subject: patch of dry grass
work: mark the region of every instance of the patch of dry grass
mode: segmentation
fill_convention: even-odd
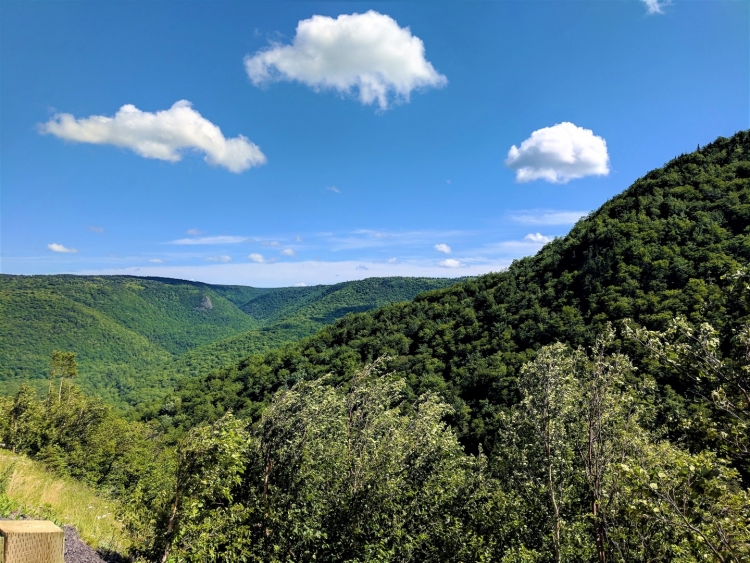
[[[95,549],[100,547],[123,553],[129,543],[120,522],[115,519],[116,503],[100,496],[93,490],[85,485],[72,479],[61,477],[48,471],[40,464],[22,456],[0,449],[0,474],[13,466],[7,485],[6,496],[29,516],[51,519],[60,524],[69,524],[75,526],[84,540]]]

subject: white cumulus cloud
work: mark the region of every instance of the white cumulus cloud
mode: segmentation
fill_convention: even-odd
[[[78,249],[65,247],[64,245],[56,243],[51,243],[47,245],[48,249],[54,252],[61,253],[77,253]]]
[[[158,258],[152,258],[147,261],[151,263],[159,264],[163,263],[163,260]]]
[[[464,266],[464,264],[458,260],[454,259],[445,259],[447,260],[440,261],[438,264],[439,266],[447,268],[459,268]]]
[[[525,236],[523,240],[539,243],[546,243],[552,241],[555,237],[545,236],[538,232],[536,233],[530,233]]]
[[[451,254],[452,251],[449,245],[441,243],[440,244],[436,244],[434,245],[434,249],[439,252],[447,254]]]
[[[253,253],[248,256],[250,260],[256,263],[266,263],[266,260],[263,255],[257,253]]]
[[[594,135],[593,131],[579,127],[567,121],[550,127],[543,128],[533,132],[530,137],[521,143],[520,147],[512,146],[504,163],[516,173],[516,181],[523,183],[539,179],[554,183],[567,183],[569,180],[594,175],[607,175],[609,171],[609,159],[606,142],[602,137]]]
[[[203,117],[185,99],[177,102],[169,109],[152,113],[142,111],[131,104],[123,105],[113,117],[94,115],[87,118],[76,119],[73,115],[65,113],[56,114],[49,122],[40,125],[40,133],[51,134],[66,140],[94,144],[108,144],[130,149],[140,156],[174,162],[181,161],[183,150],[195,150],[205,154],[205,161],[213,165],[223,166],[233,172],[239,173],[251,167],[264,164],[267,160],[260,148],[242,135],[232,138],[225,138],[219,127]]]
[[[292,257],[296,256],[296,255],[295,251],[291,248],[287,248],[281,251],[281,253],[282,255]]]
[[[408,27],[400,27],[392,17],[371,10],[363,14],[343,14],[335,18],[320,15],[298,22],[295,36],[290,45],[274,44],[266,49],[245,57],[245,68],[252,82],[257,86],[274,81],[298,81],[317,90],[331,89],[343,94],[351,93],[356,89],[360,102],[367,105],[377,102],[381,109],[386,109],[392,99],[408,101],[412,91],[419,88],[440,87],[447,83],[446,77],[440,74],[425,57],[425,48],[421,39],[413,35]]]

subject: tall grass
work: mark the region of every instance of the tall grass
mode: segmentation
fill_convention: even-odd
[[[0,490],[0,511],[11,512],[34,518],[50,519],[61,525],[69,524],[75,526],[84,540],[94,548],[103,548],[121,553],[125,551],[128,541],[121,524],[116,518],[117,506],[115,502],[97,495],[95,491],[80,482],[51,473],[40,464],[25,457],[0,449],[0,485],[5,485],[5,491]]]

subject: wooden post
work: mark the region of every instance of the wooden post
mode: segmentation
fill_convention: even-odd
[[[49,521],[19,520],[15,521],[0,521],[0,545],[2,549],[0,557],[0,563],[64,563],[64,531],[53,523]]]

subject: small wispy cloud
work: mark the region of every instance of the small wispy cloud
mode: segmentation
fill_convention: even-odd
[[[148,262],[156,264],[160,264],[164,262],[162,259],[158,258],[152,258],[148,260]]]
[[[389,258],[386,262],[389,264],[397,264],[399,263],[399,259],[395,257],[391,257],[393,258]]]
[[[261,241],[262,246],[267,246],[277,248],[281,246],[281,243],[277,241],[273,241],[263,240],[265,241]]]
[[[439,252],[447,254],[451,254],[452,251],[449,245],[442,243],[434,245],[434,249]]]
[[[438,265],[445,268],[457,268],[464,267],[464,265],[461,261],[454,259],[447,259],[442,261],[438,262]]]
[[[248,257],[252,262],[259,263],[269,263],[269,262],[262,254],[256,253],[251,253]]]
[[[90,232],[99,233],[99,234],[104,233],[104,228],[102,227],[89,225],[86,229]]]
[[[230,244],[242,243],[249,240],[249,237],[235,236],[211,236],[207,237],[201,237],[180,239],[168,242],[168,244],[181,245],[207,245]]]
[[[587,215],[587,211],[542,210],[525,210],[516,212],[510,215],[510,220],[517,223],[532,225],[570,225],[574,224],[583,217]]]
[[[311,260],[303,262],[291,261],[279,261],[272,264],[234,260],[230,263],[205,263],[198,265],[162,265],[154,264],[144,267],[136,274],[137,268],[111,268],[79,271],[78,274],[130,274],[200,280],[209,283],[234,284],[246,284],[250,278],[257,287],[287,287],[304,283],[309,286],[320,284],[332,284],[347,280],[357,280],[372,277],[402,276],[409,277],[452,277],[480,275],[485,273],[502,271],[511,263],[511,259],[487,260],[461,260],[439,264],[434,260],[409,260],[404,258],[399,264],[389,264],[384,261],[352,260],[335,261]],[[357,269],[358,266],[366,266],[368,270]]]
[[[58,253],[76,253],[79,251],[74,248],[70,248],[58,243],[51,243],[47,245],[48,250]]]
[[[510,258],[519,258],[537,252],[542,244],[546,244],[542,241],[529,239],[528,235],[522,240],[509,240],[486,244],[478,248],[464,252],[468,255],[479,258],[485,256],[502,256]]]
[[[194,228],[187,230],[186,233],[188,235],[194,236],[198,236],[204,234],[204,232],[198,229]]]
[[[667,0],[663,1],[657,0],[642,0],[643,4],[645,5],[647,10],[647,14],[651,15],[656,14],[664,14],[664,9],[670,2]]]
[[[361,271],[366,271],[370,269],[366,266],[364,265],[359,265],[354,269]]]
[[[227,255],[222,255],[218,256],[211,256],[205,257],[205,261],[216,262],[227,263],[231,261],[232,260],[231,256]]]
[[[294,250],[290,248],[287,248],[281,251],[281,254],[285,256],[292,257],[296,256],[296,254]]]
[[[538,243],[546,243],[552,241],[554,237],[542,235],[542,234],[538,232],[536,233],[530,233],[525,236],[524,240],[533,242]]]
[[[395,238],[396,234],[379,231],[375,231],[362,229],[354,232],[357,234],[363,234],[368,235],[375,239],[384,239]]]
[[[404,246],[418,247],[426,245],[432,245],[434,240],[466,236],[468,232],[458,231],[432,231],[428,230],[422,231],[395,231],[391,232],[368,229],[358,229],[345,235],[321,234],[320,236],[328,237],[334,251],[373,248],[393,246],[405,247]]]
[[[329,186],[331,187],[327,187],[326,190],[339,194],[341,193],[340,189],[339,189],[335,186]]]

